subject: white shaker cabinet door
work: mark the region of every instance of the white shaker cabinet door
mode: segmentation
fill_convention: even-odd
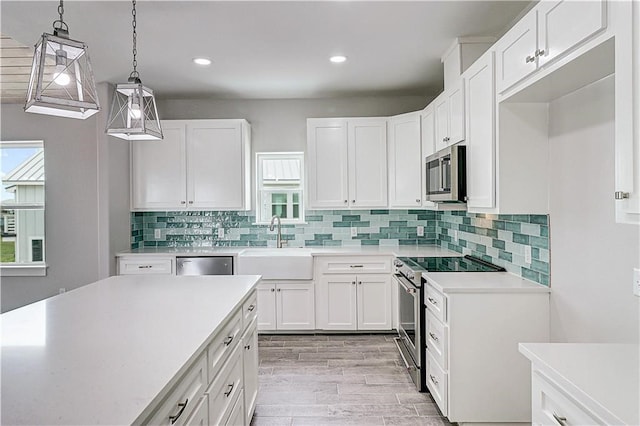
[[[131,206],[133,210],[151,210],[178,209],[186,207],[186,191],[185,182],[186,178],[185,159],[185,123],[175,122],[163,123],[163,129],[164,139],[157,141],[137,141],[130,143],[131,151]]]
[[[406,207],[413,208],[421,206],[422,176],[421,137],[420,131],[421,117],[420,112],[393,117],[388,121],[389,165],[389,207]]]
[[[187,165],[188,169],[187,178],[187,198],[188,206],[195,208],[234,209],[241,210],[245,208],[245,156],[248,156],[243,139],[243,130],[240,121],[205,121],[187,124]]]
[[[318,285],[318,328],[324,330],[357,330],[356,302],[356,275],[325,274],[321,276]]]
[[[497,70],[496,79],[497,90],[501,93],[533,72],[537,69],[537,60],[535,54],[537,46],[537,14],[535,10],[532,10],[509,30],[495,45]]]
[[[315,309],[314,286],[312,282],[308,283],[300,282],[293,282],[291,283],[278,283],[276,291],[277,321],[277,326],[278,330],[311,330],[315,329]]]
[[[359,274],[357,277],[357,298],[358,330],[390,330],[392,325],[391,302],[391,279],[389,275],[385,274]]]
[[[446,93],[442,93],[433,101],[435,112],[435,152],[447,147],[450,139],[449,134],[449,100]]]
[[[538,56],[538,66],[541,66],[559,56],[606,27],[606,1],[602,0],[582,1],[557,0],[540,2],[537,8],[538,14],[538,50],[536,56]]]
[[[244,395],[245,425],[249,425],[255,409],[258,389],[259,362],[258,349],[258,341],[257,324],[254,320],[249,326],[245,332],[242,339],[243,351],[243,361]]]
[[[387,207],[387,140],[386,119],[371,119],[365,118],[349,120],[348,125],[349,191],[349,206],[354,207]]]
[[[447,145],[451,145],[465,140],[465,107],[464,84],[463,79],[460,79],[447,93],[448,100],[449,130],[449,140],[447,141]]]
[[[425,158],[435,153],[436,148],[435,137],[435,108],[433,103],[431,103],[421,112],[421,157],[420,161],[422,174],[421,175],[421,191],[422,205],[425,207],[431,207],[435,205],[434,202],[427,200],[426,195],[426,172],[427,174]]]
[[[257,288],[258,308],[257,317],[259,330],[276,330],[276,285],[273,283],[259,283]]]
[[[467,123],[466,147],[467,171],[467,207],[471,212],[475,208],[494,208],[495,202],[495,95],[493,58],[493,52],[487,52],[465,71],[465,75]]]
[[[309,119],[307,123],[308,163],[308,203],[310,208],[345,208],[349,206],[348,193],[347,121],[342,119]]]

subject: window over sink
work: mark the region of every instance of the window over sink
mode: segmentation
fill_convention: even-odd
[[[300,152],[279,152],[275,153],[256,153],[256,174],[257,178],[256,191],[257,196],[256,207],[256,223],[269,223],[273,216],[278,216],[283,224],[302,223],[304,219],[303,191],[304,185],[304,154]]]
[[[0,141],[1,202],[0,225],[0,264],[2,276],[24,276],[45,275],[46,270],[45,259],[45,173],[43,141]]]

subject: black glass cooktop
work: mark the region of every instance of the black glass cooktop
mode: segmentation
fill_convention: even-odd
[[[501,267],[468,255],[463,257],[415,257],[402,259],[411,269],[424,271],[437,272],[495,272],[506,271]]]

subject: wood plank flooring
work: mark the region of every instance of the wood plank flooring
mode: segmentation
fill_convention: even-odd
[[[256,409],[251,426],[269,425],[449,425],[429,395],[417,391],[406,372],[393,340],[394,335],[259,335],[260,376]]]

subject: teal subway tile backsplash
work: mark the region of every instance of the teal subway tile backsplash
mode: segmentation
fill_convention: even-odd
[[[421,246],[434,244],[460,253],[473,255],[504,267],[510,272],[545,285],[549,285],[549,220],[547,215],[501,215],[475,214],[462,211],[396,210],[375,209],[371,210],[344,210],[306,211],[306,224],[282,225],[282,237],[291,247],[339,247],[393,245]],[[275,246],[276,233],[268,231],[268,225],[255,224],[255,215],[242,211],[184,211],[180,212],[132,212],[131,217],[131,249],[142,247],[262,247]],[[530,265],[524,262],[525,247],[531,245],[532,261]],[[418,237],[417,226],[424,226],[424,236]],[[218,228],[224,228],[224,237],[218,237]],[[357,234],[351,237],[351,227],[357,227]],[[160,229],[160,238],[155,238],[155,232]],[[458,233],[456,242],[454,236],[454,230]]]

